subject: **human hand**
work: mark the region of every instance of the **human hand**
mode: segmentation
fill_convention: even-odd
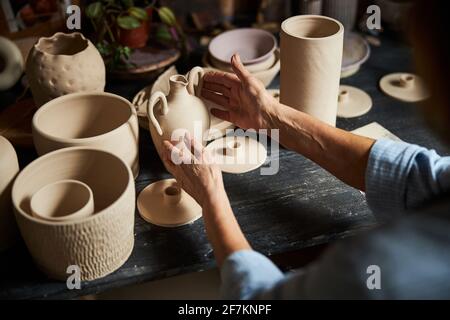
[[[213,201],[218,196],[225,195],[225,192],[222,179],[222,174],[220,168],[214,163],[210,154],[202,145],[193,139],[192,140],[187,132],[183,140],[175,144],[168,141],[164,141],[163,161],[170,172],[176,179],[179,186],[194,198],[202,207],[207,203]]]
[[[278,101],[266,91],[264,85],[247,71],[241,62],[239,55],[235,54],[230,61],[235,74],[217,71],[206,73],[203,78],[202,96],[207,99],[223,107],[226,110],[212,109],[210,113],[219,118],[231,122],[244,129],[266,129],[270,127],[269,123],[270,117],[274,114]]]

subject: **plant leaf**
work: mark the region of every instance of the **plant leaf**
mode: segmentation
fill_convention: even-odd
[[[166,7],[161,7],[158,11],[159,16],[162,22],[168,25],[172,26],[176,24],[176,18],[173,12],[170,8]]]
[[[117,18],[117,22],[120,27],[127,30],[135,29],[141,26],[141,24],[139,20],[134,17],[130,16],[121,16]]]
[[[172,40],[172,38],[171,34],[168,29],[167,27],[168,26],[163,25],[159,26],[156,32],[156,38],[160,40],[164,40],[169,41],[167,40]]]
[[[148,20],[148,16],[146,11],[144,9],[136,7],[132,7],[128,9],[128,13],[132,16],[138,19],[143,21],[147,21]]]
[[[88,17],[91,18],[96,18],[100,17],[103,10],[103,7],[101,3],[101,2],[96,1],[98,2],[94,2],[88,5],[85,12]]]
[[[121,0],[122,4],[127,8],[133,7],[134,5],[134,1],[132,0]]]

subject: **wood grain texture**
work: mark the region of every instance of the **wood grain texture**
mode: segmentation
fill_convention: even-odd
[[[253,248],[269,255],[288,253],[362,233],[377,225],[362,193],[347,186],[307,159],[288,150],[280,150],[280,172],[274,176],[260,176],[258,171],[237,175],[224,175],[225,185],[235,214]],[[22,244],[0,256],[0,272],[4,275],[0,281],[0,298],[70,298],[118,287],[211,268],[215,265],[212,249],[207,240],[202,218],[191,225],[173,229],[161,228],[145,223],[136,212],[134,249],[130,258],[120,269],[104,278],[95,281],[82,283],[82,290],[68,291],[64,282],[51,281],[37,271]],[[414,105],[398,102],[382,94],[378,87],[378,80],[385,74],[396,71],[411,71],[411,49],[384,37],[382,46],[374,49],[371,57],[358,74],[342,81],[342,83],[358,87],[370,94],[374,103],[372,110],[364,116],[350,119],[338,119],[337,126],[351,131],[375,120],[403,140],[432,148],[443,154],[448,154],[448,149],[441,144],[424,124]],[[148,133],[141,129],[140,144],[140,155],[141,171],[136,183],[136,189],[138,193],[150,183],[170,176],[164,169],[157,155]],[[149,84],[141,82],[110,83],[107,89],[131,99],[140,89]],[[33,152],[19,150],[20,164],[27,163],[33,156]],[[189,66],[177,66],[181,73],[200,62],[201,56],[200,52],[197,57],[193,57]],[[271,86],[278,87],[278,77]]]

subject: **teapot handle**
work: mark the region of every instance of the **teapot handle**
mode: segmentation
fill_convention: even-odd
[[[148,101],[147,108],[147,115],[153,125],[160,136],[162,136],[163,132],[160,125],[156,119],[154,115],[154,106],[158,103],[156,102],[161,101],[162,105],[161,109],[160,111],[162,115],[166,115],[169,111],[166,97],[163,92],[159,91],[154,92],[151,97]]]
[[[190,94],[195,96],[200,97],[203,84],[203,77],[205,73],[204,69],[198,66],[190,70],[188,76],[188,84],[187,89]],[[194,89],[194,82],[198,77],[198,81],[197,90]]]

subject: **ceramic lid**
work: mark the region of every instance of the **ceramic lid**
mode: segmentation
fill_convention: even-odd
[[[401,101],[408,102],[416,102],[424,100],[429,97],[429,93],[423,80],[418,76],[414,74],[408,73],[394,73],[384,76],[380,81],[380,87],[383,92],[389,96]]]
[[[357,88],[351,86],[341,85],[339,91],[337,115],[337,117],[348,118],[357,117],[365,114],[369,112],[372,107],[372,100],[370,96],[365,92]]]

